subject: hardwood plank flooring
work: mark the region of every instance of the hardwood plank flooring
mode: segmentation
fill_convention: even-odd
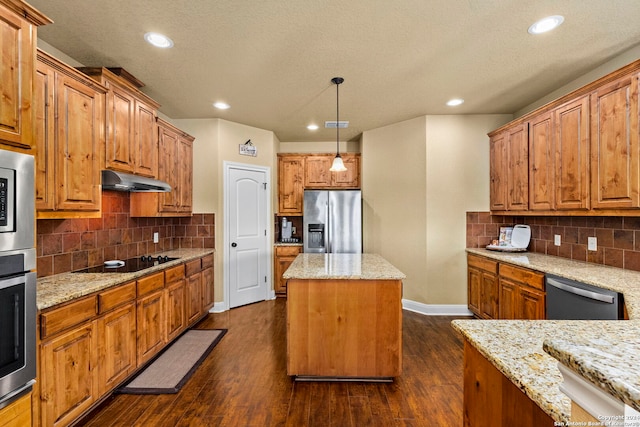
[[[258,303],[207,316],[195,327],[200,329],[227,328],[228,332],[178,394],[169,395],[112,395],[99,408],[77,423],[86,427],[129,426],[318,426],[325,427],[400,426],[461,427],[463,422],[463,341],[449,325],[453,317],[422,315],[407,311],[403,311],[403,374],[392,383],[334,382],[296,382],[286,375],[286,300],[279,299]]]

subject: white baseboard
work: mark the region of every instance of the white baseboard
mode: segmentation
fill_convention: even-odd
[[[223,302],[215,302],[213,307],[209,310],[209,313],[221,313],[228,310],[228,306],[227,306],[226,302],[222,301]]]
[[[403,309],[425,315],[442,316],[472,316],[473,314],[468,309],[466,305],[457,305],[435,304],[426,304],[404,299],[402,301]]]

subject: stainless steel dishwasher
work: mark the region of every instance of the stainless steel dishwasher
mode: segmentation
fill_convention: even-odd
[[[565,278],[552,275],[546,275],[546,307],[547,319],[605,320],[618,320],[623,319],[623,312],[622,295],[617,292],[600,288]]]

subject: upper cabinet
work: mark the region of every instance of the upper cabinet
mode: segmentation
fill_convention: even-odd
[[[158,143],[156,127],[156,111],[160,105],[137,89],[143,84],[122,69],[114,69],[119,75],[107,68],[80,68],[80,70],[105,86],[108,90],[106,102],[106,135],[105,168],[149,177],[157,178],[158,170]]]
[[[157,118],[158,144],[158,179],[167,182],[172,188],[171,192],[163,193],[131,193],[130,212],[133,217],[190,216],[192,212],[193,158],[193,144],[194,138],[169,123]]]
[[[37,36],[37,26],[53,22],[29,5],[18,0],[12,1],[0,0],[0,51],[2,64],[0,66],[0,147],[11,150],[27,152],[35,147],[34,132],[34,110],[32,106],[35,65],[34,61]]]
[[[640,204],[640,139],[638,97],[640,61],[637,61],[490,133],[490,209],[495,214],[556,215],[560,212],[578,215],[636,215]]]
[[[638,73],[620,78],[595,90],[591,95],[591,152],[593,208],[598,209],[625,208],[640,208],[640,170],[638,114]]]
[[[34,99],[36,122],[35,132],[37,149],[36,188],[36,206],[38,218],[100,217],[101,213],[101,171],[103,163],[104,141],[104,109],[106,88],[90,79],[86,76],[43,52],[38,51],[35,93]]]
[[[304,189],[355,189],[360,188],[360,153],[345,153],[341,156],[347,170],[343,172],[333,172],[329,170],[336,154],[278,154],[278,196],[279,206],[278,213],[283,214],[303,215],[303,199]]]

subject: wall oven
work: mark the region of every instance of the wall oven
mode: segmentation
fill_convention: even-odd
[[[34,181],[34,156],[4,150],[0,150],[0,408],[4,407],[20,396],[30,391],[35,380],[36,370],[36,274],[36,254],[34,246],[35,210]]]

